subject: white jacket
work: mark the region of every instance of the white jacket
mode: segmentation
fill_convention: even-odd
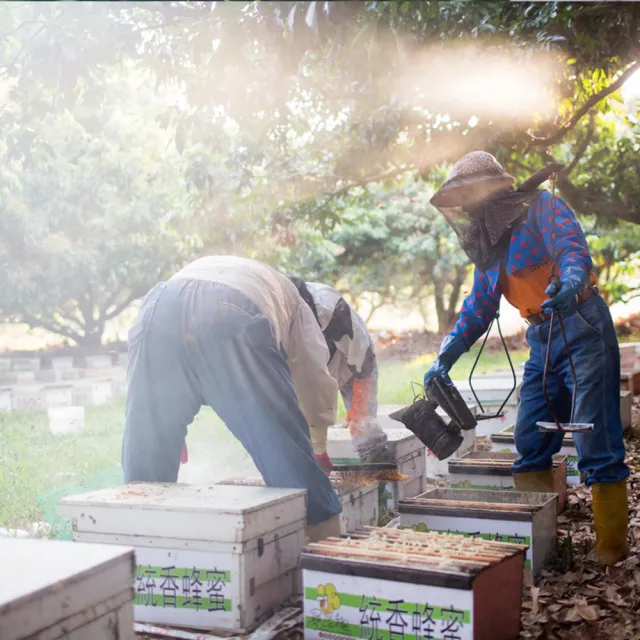
[[[328,370],[329,350],[322,332],[311,310],[301,297],[296,288],[286,277],[267,265],[253,260],[230,256],[212,256],[199,259],[188,265],[172,278],[215,282],[226,285],[246,295],[264,314],[272,325],[277,341],[285,351],[299,405],[309,425],[323,430],[335,423],[336,419],[338,387],[335,379]]]

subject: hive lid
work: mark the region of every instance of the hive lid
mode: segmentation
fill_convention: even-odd
[[[242,542],[306,518],[306,490],[271,488],[259,486],[239,486],[208,484],[182,484],[136,483],[63,498],[59,504],[59,514],[64,517],[70,517],[75,531],[227,542]]]
[[[461,457],[448,462],[449,473],[456,473],[475,474],[480,475],[489,473],[500,476],[512,476],[511,468],[516,459],[518,454],[514,452],[478,451],[468,453]],[[554,469],[566,462],[566,455],[553,455],[553,465]]]
[[[497,564],[516,555],[526,553],[527,545],[490,541],[453,534],[367,527],[346,538],[332,538],[307,546],[303,551],[301,562],[302,569],[423,585],[430,585],[458,589],[470,590],[477,575]]]
[[[77,614],[133,587],[134,573],[134,551],[129,548],[110,545],[85,544],[59,541],[0,538],[0,566],[4,577],[0,591],[0,638],[7,640],[29,637],[64,619]],[[85,622],[90,622],[93,618],[89,615]]]
[[[387,447],[395,459],[396,463],[405,458],[425,449],[424,445],[415,434],[400,425],[400,429],[396,427],[383,429],[387,437]],[[327,452],[334,464],[345,463],[359,459],[356,447],[353,443],[349,430],[342,427],[332,427],[328,429]],[[388,423],[395,422],[388,418]]]
[[[436,488],[428,491],[416,497],[405,499],[399,502],[398,510],[400,514],[411,514],[436,515],[497,520],[530,521],[535,513],[548,504],[557,500],[556,494],[530,492],[481,490],[450,488]]]
[[[329,478],[333,487],[340,498],[347,494],[355,492],[362,493],[368,493],[378,489],[378,482],[371,482],[365,485],[361,484],[356,484],[334,480],[333,478]],[[219,482],[220,485],[249,486],[265,486],[263,478],[259,477],[232,477]]]

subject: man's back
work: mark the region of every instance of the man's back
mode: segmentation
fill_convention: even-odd
[[[172,279],[189,279],[214,282],[226,285],[243,293],[262,311],[272,324],[278,342],[288,351],[288,339],[291,326],[301,300],[295,286],[283,275],[268,265],[251,259],[232,256],[207,256],[194,261],[175,274]]]

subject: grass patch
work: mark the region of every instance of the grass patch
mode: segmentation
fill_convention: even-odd
[[[81,435],[54,437],[49,433],[47,413],[21,411],[0,415],[0,450],[3,454],[0,469],[0,528],[22,528],[44,519],[59,526],[55,513],[56,502],[63,496],[116,484],[122,481],[120,462],[122,437],[124,426],[124,399],[118,399],[99,407],[87,407],[85,429]],[[254,466],[245,450],[210,409],[203,409],[189,428],[188,440],[190,453],[190,463],[183,467],[186,481],[227,477],[234,474],[250,473]],[[421,382],[425,371],[436,355],[432,354],[409,362],[384,362],[380,364],[379,404],[400,404],[412,401],[411,381]],[[484,373],[508,367],[504,354],[486,353],[479,364],[478,373]],[[454,378],[462,379],[468,376],[475,354],[473,350],[461,359],[452,372]],[[522,363],[528,355],[523,351],[511,353],[515,365]],[[340,417],[344,416],[344,409],[340,400]]]

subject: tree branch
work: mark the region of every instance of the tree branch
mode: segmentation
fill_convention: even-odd
[[[549,136],[545,137],[537,137],[533,136],[531,141],[524,150],[525,155],[533,148],[550,146],[562,140],[565,135],[578,124],[578,123],[594,106],[614,92],[621,88],[628,78],[640,68],[640,62],[634,61],[622,72],[618,78],[603,89],[587,99],[581,107],[576,110],[571,118],[562,126]]]
[[[132,292],[122,303],[114,307],[111,311],[105,310],[103,313],[102,319],[106,321],[114,318],[121,314],[131,303],[139,297],[136,292]]]
[[[587,130],[582,141],[578,144],[572,162],[562,171],[567,175],[569,175],[577,165],[584,155],[595,133],[595,121],[593,117],[590,116]]]
[[[50,323],[44,320],[39,319],[28,314],[20,314],[23,321],[33,328],[43,328],[53,333],[61,335],[77,342],[81,341],[83,337],[71,330],[60,326],[55,323]]]

